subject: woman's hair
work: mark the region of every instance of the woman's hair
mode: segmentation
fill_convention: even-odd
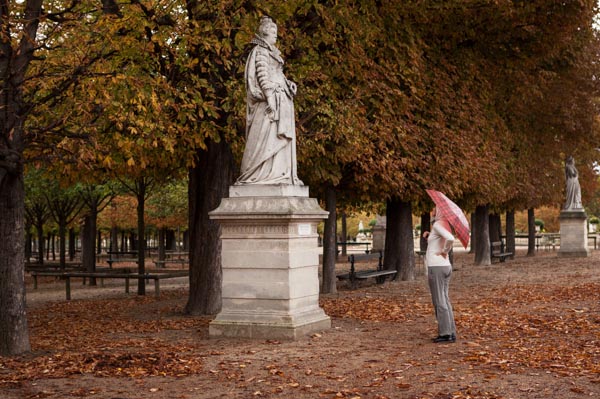
[[[266,16],[261,17],[261,18],[259,26],[257,30],[257,34],[262,37],[266,36],[267,33],[269,28],[274,25],[276,26],[275,22],[270,18],[271,17]]]

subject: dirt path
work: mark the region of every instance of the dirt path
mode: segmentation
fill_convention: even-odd
[[[333,328],[292,342],[236,339],[207,339],[209,318],[183,316],[187,292],[185,279],[161,287],[161,298],[155,300],[151,288],[145,298],[124,294],[124,284],[101,288],[74,287],[72,302],[65,302],[63,283],[48,282],[36,293],[28,291],[29,314],[33,354],[17,358],[0,358],[0,397],[4,399],[89,397],[111,399],[194,398],[567,398],[600,397],[600,250],[583,259],[558,259],[555,252],[540,252],[532,259],[519,252],[516,260],[487,267],[475,267],[469,254],[457,254],[451,289],[459,336],[456,344],[432,344],[436,328],[424,275],[411,282],[388,282],[380,286],[370,282],[353,291],[341,284],[338,294],[322,296],[321,304],[332,319]]]

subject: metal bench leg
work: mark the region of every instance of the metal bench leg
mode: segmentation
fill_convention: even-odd
[[[154,279],[155,283],[155,296],[158,297],[160,296],[160,294],[159,279],[157,278]]]
[[[33,288],[36,289],[38,288],[38,283],[37,276],[35,273],[33,276],[34,281],[34,285]]]
[[[129,277],[125,278],[125,283],[126,283],[125,287],[125,291],[128,295],[129,291],[129,278],[127,278]]]

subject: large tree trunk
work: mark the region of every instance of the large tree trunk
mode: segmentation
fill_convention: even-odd
[[[476,253],[477,241],[477,236],[476,227],[477,229],[475,213],[471,213],[471,233],[470,248],[469,253],[471,254]]]
[[[222,302],[221,295],[222,276],[221,261],[221,229],[218,222],[209,219],[208,213],[218,207],[222,198],[228,197],[228,188],[233,182],[233,176],[234,160],[229,146],[223,138],[218,144],[212,140],[208,142],[206,151],[199,151],[197,166],[189,171],[189,201],[190,263],[189,267],[190,277],[190,284],[189,297],[185,309],[186,313],[194,315],[215,314],[221,309]]]
[[[17,17],[21,24],[14,24],[9,21],[11,15],[8,10],[9,2],[3,0],[0,15],[3,39],[0,43],[0,72],[1,80],[0,115],[0,355],[13,355],[28,351],[30,347],[25,302],[24,263],[24,211],[25,191],[23,183],[23,155],[25,148],[23,125],[30,106],[23,101],[23,82],[34,53],[34,48],[39,45],[35,40],[40,22],[42,0],[28,0],[25,4],[23,15]],[[22,40],[14,40],[20,36]]]
[[[535,242],[536,238],[535,219],[534,208],[529,208],[528,211],[528,249],[527,256],[535,256]]]
[[[97,237],[96,239],[97,243],[96,250],[96,254],[99,255],[102,253],[102,232],[99,230],[97,230]]]
[[[44,236],[43,227],[43,223],[39,224],[36,224],[37,240],[37,244],[38,249],[37,254],[37,264],[42,265],[44,264],[45,239]]]
[[[177,250],[177,243],[175,233],[175,231],[171,229],[167,229],[165,233],[166,237],[166,249],[174,251]]]
[[[398,271],[399,278],[403,281],[410,281],[415,279],[415,262],[412,217],[412,207],[410,202],[399,202],[400,210],[400,268]]]
[[[400,227],[400,217],[399,200],[393,198],[386,201],[386,224],[384,256],[384,269],[389,270],[400,270],[400,238],[401,234]]]
[[[137,232],[138,240],[137,251],[138,273],[141,274],[145,274],[145,220],[144,216],[145,210],[145,206],[146,186],[144,182],[141,182],[138,187],[137,202]],[[138,279],[138,295],[145,295],[146,280],[142,279]]]
[[[84,216],[84,221],[82,229],[82,266],[85,271],[92,273],[96,271],[95,237],[96,227],[96,217],[91,213],[89,213]],[[94,287],[97,283],[95,278],[90,278],[90,285]]]
[[[67,227],[65,223],[60,223],[59,226],[59,259],[60,267],[61,269],[65,269],[66,265],[66,243]]]
[[[96,265],[95,260],[96,256],[95,252],[96,234],[96,219],[92,213],[87,213],[84,218],[84,223],[82,229],[82,268],[88,272],[95,272],[95,267]]]
[[[412,226],[412,216],[410,203],[403,202],[396,198],[393,198],[387,201],[386,217],[387,221],[386,226],[386,232],[384,256],[384,268],[387,270],[398,270],[397,277],[403,280],[413,280],[415,271],[414,246]]]
[[[110,244],[109,251],[113,252],[118,252],[119,250],[119,238],[118,236],[119,232],[117,226],[113,226],[111,227],[110,238]]]
[[[158,260],[163,262],[166,258],[165,243],[166,234],[167,230],[166,227],[161,227],[158,232]]]
[[[515,210],[511,210],[506,212],[506,251],[514,254],[509,258],[514,259],[516,253],[515,230]]]
[[[500,215],[496,214],[497,213],[493,213],[489,215],[489,230],[490,242],[497,242],[501,241],[502,237],[501,236],[501,220]]]
[[[336,192],[333,186],[328,186],[326,189],[326,207],[329,214],[325,222],[323,246],[323,272],[322,293],[337,293],[335,270],[337,250],[337,239],[336,228],[337,224],[336,205]]]
[[[76,249],[76,239],[75,230],[72,228],[70,228],[68,234],[69,238],[68,243],[69,241],[69,260],[72,261],[75,259]]]
[[[125,230],[121,231],[121,240],[120,251],[119,249],[115,249],[119,252],[125,252],[128,250],[126,234],[127,234]]]
[[[475,261],[475,265],[490,265],[491,263],[490,243],[489,230],[489,216],[488,205],[482,206],[481,205],[476,207],[475,214],[475,228],[476,238]]]
[[[22,353],[30,350],[25,301],[24,263],[24,191],[22,170],[15,174],[8,173],[0,177],[0,306],[0,355],[10,355]]]

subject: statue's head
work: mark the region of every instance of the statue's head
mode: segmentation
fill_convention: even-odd
[[[277,26],[271,18],[267,16],[263,16],[260,21],[260,23],[257,31],[257,35],[271,45],[275,45],[277,38]]]
[[[569,164],[574,164],[574,159],[572,155],[569,155],[566,160],[566,163]]]

